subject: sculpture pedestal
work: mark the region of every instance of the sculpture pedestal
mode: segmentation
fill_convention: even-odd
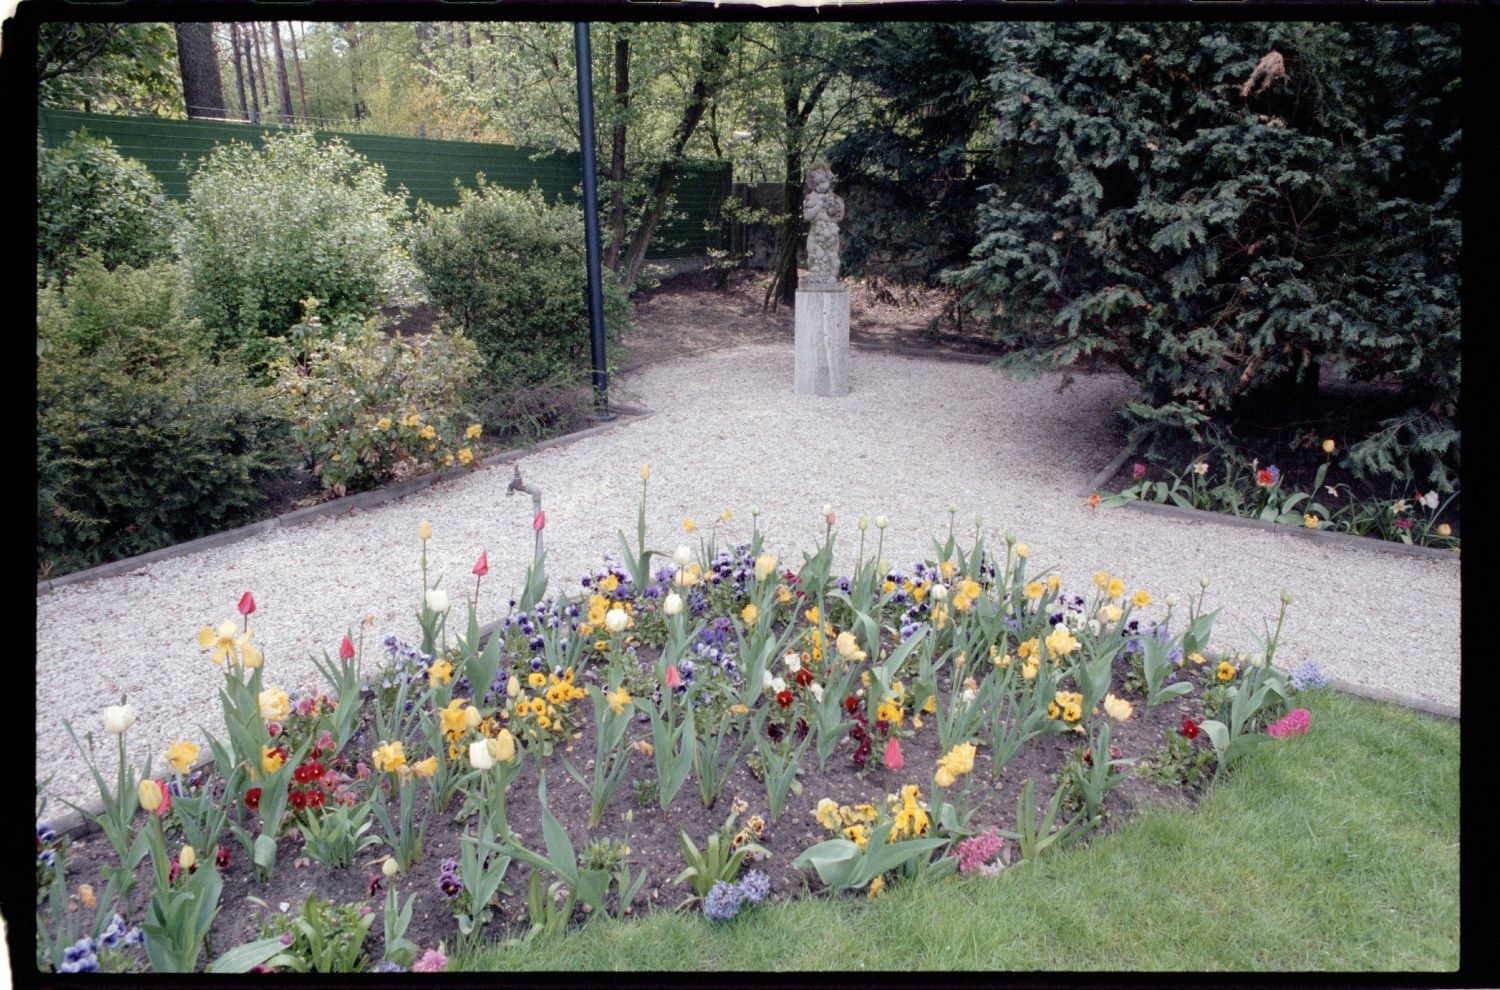
[[[799,394],[839,397],[849,394],[849,318],[850,308],[848,288],[841,284],[812,286],[797,289],[795,299],[795,354],[794,393]]]

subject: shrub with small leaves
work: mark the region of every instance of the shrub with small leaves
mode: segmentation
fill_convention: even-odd
[[[425,208],[413,239],[412,256],[421,269],[432,301],[474,340],[483,355],[488,376],[494,383],[525,385],[545,381],[560,371],[577,369],[587,356],[589,323],[584,279],[585,263],[582,214],[576,207],[547,203],[538,190],[517,191],[486,184],[480,174],[477,192],[460,187],[458,205],[447,209]],[[628,297],[612,272],[604,272],[604,318],[607,334],[614,339],[628,324]]]
[[[221,349],[242,349],[253,369],[276,354],[265,339],[282,335],[299,320],[301,300],[312,295],[322,301],[324,319],[333,320],[350,315],[363,319],[380,306],[408,297],[415,273],[399,241],[408,216],[403,192],[386,192],[384,167],[371,163],[341,141],[317,141],[309,131],[270,136],[262,149],[240,142],[221,144],[193,170],[178,247],[190,287],[193,310],[216,335]]]
[[[314,333],[302,336],[306,350],[302,361],[284,358],[273,365],[273,392],[288,403],[293,420],[292,439],[298,451],[325,486],[340,494],[374,487],[387,480],[411,476],[442,465],[478,465],[476,425],[462,415],[464,394],[480,368],[476,347],[460,332],[440,332],[408,338],[389,337],[371,326],[348,338],[319,339]],[[319,318],[315,306],[303,326],[315,325]]]
[[[52,285],[67,282],[82,257],[95,257],[108,269],[124,264],[141,268],[169,255],[176,216],[158,181],[141,162],[121,156],[108,139],[93,139],[82,130],[62,147],[45,147],[38,135],[37,158],[37,253],[40,275]]]

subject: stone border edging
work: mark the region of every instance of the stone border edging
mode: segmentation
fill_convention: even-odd
[[[450,468],[369,491],[338,498],[246,525],[42,581],[37,583],[37,595],[41,596],[70,585],[129,573],[153,563],[237,542],[262,533],[360,509],[365,509],[405,497],[449,479],[474,472],[463,468]],[[626,420],[649,417],[653,411],[631,405],[617,404],[610,407],[617,417],[616,421],[603,423],[528,446],[491,454],[477,470],[488,470],[555,446],[561,446],[619,427]]]
[[[1355,549],[1397,554],[1412,557],[1458,561],[1460,554],[1452,550],[1412,545],[1346,533],[1310,529],[1196,509],[1189,509],[1171,504],[1133,500],[1118,508],[1150,513],[1184,521],[1235,526],[1285,534]],[[1134,444],[1127,444],[1109,465],[1092,478],[1087,488],[1080,492],[1079,497],[1086,498],[1098,492],[1100,486],[1115,474],[1134,451]]]

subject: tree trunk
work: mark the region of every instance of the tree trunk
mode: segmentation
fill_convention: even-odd
[[[209,22],[174,23],[178,52],[178,65],[183,87],[184,104],[189,118],[219,119],[227,115],[218,60],[213,37],[213,24]]]
[[[274,104],[270,88],[269,74],[266,69],[264,49],[264,44],[259,23],[252,22],[250,25],[254,39],[256,67],[261,84],[261,96],[263,104],[269,114]]]
[[[619,35],[616,39],[614,55],[615,67],[614,92],[616,117],[613,129],[610,171],[611,192],[610,199],[610,221],[611,237],[604,264],[618,273],[619,258],[625,237],[624,188],[626,143],[627,132],[624,116],[628,109],[629,99],[630,25],[623,24],[618,26]]]
[[[716,97],[723,85],[725,70],[730,54],[730,46],[739,31],[738,25],[719,23],[711,26],[707,46],[698,65],[689,101],[675,130],[668,155],[660,165],[641,220],[626,252],[622,281],[629,286],[636,282],[644,265],[646,252],[652,235],[665,210],[686,145],[705,113],[709,102]]]
[[[295,22],[288,22],[289,34],[292,52],[292,59],[298,86],[299,103],[303,120],[308,121],[305,85],[301,65],[301,60]]]
[[[345,22],[343,26],[346,32],[349,49],[349,59],[351,90],[353,102],[353,117],[356,122],[363,118],[363,107],[359,97],[356,55],[359,44],[359,36],[354,22]]]
[[[466,62],[466,75],[468,83],[471,85],[475,82],[475,75],[472,46],[472,34],[469,26],[466,22],[463,29],[463,34]]]
[[[290,122],[293,116],[293,110],[286,61],[281,36],[280,22],[272,22],[270,29],[272,37],[277,71],[277,78],[281,104],[281,111],[283,122]]]
[[[256,81],[256,74],[251,41],[248,31],[240,31],[240,40],[243,50],[251,100],[251,122],[257,124],[261,123],[260,110],[260,101]]]
[[[247,101],[242,61],[242,54],[238,27],[235,22],[230,22],[230,38],[241,116],[247,121],[251,120],[249,105]]]
[[[793,51],[791,25],[780,25],[778,43],[784,119],[784,218],[778,234],[778,247],[772,281],[763,300],[763,308],[775,309],[779,304],[794,305],[798,281],[797,250],[801,232],[800,211],[802,196],[804,148],[807,124],[827,85],[829,77],[826,73],[819,77],[804,100],[804,85],[807,80],[811,36],[805,33],[800,34],[802,44]]]

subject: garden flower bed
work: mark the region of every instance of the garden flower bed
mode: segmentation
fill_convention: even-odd
[[[342,637],[320,666],[328,683],[293,695],[277,683],[273,645],[256,642],[253,594],[241,597],[238,621],[216,616],[199,633],[206,676],[223,678],[224,738],[205,738],[195,726],[149,764],[100,780],[99,832],[69,840],[38,823],[38,968],[179,971],[430,969],[487,941],[541,937],[596,918],[678,908],[721,921],[801,896],[874,896],[916,874],[1004,873],[1121,822],[1146,802],[1188,802],[1255,745],[1309,728],[1295,693],[1323,684],[1310,663],[1289,674],[1274,665],[1286,594],[1264,640],[1251,653],[1214,650],[1207,586],[1193,600],[1153,603],[1151,593],[1101,571],[1087,588],[1066,588],[1012,535],[995,548],[948,529],[929,559],[898,567],[882,560],[885,520],[859,521],[854,555],[838,543],[830,508],[823,540],[797,563],[764,546],[758,527],[747,544],[721,548],[710,533],[669,553],[648,550],[644,523],[649,471],[642,466],[642,511],[617,560],[551,593],[540,557],[491,633],[481,634],[487,555],[478,555],[466,617],[457,616],[458,591],[426,586],[427,524],[422,525],[421,642],[410,644],[363,629]],[[104,712],[101,738],[123,740],[137,715],[123,704]],[[1158,623],[1142,617],[1152,604],[1167,606]]]

